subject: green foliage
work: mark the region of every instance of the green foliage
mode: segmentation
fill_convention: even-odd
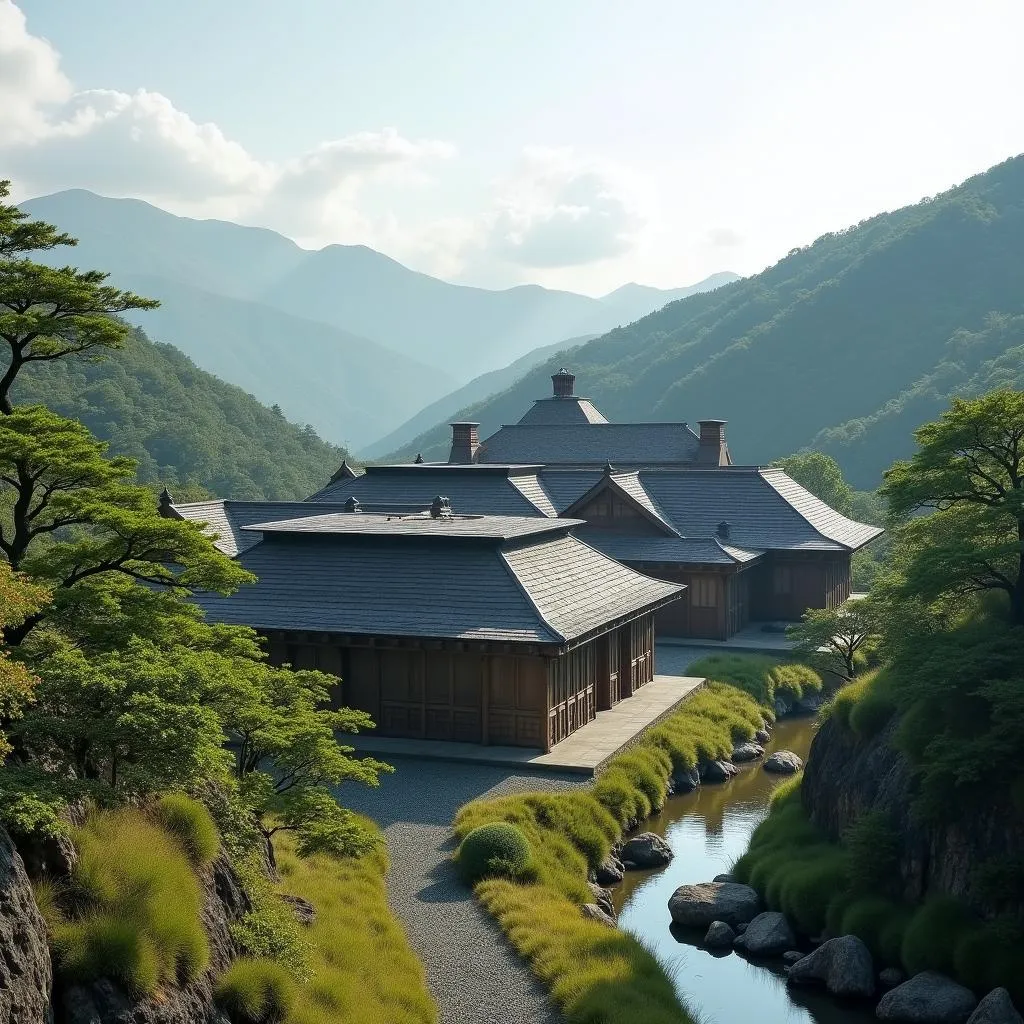
[[[881,630],[881,609],[871,599],[847,600],[841,607],[833,609],[807,609],[800,623],[786,629],[788,638],[795,642],[794,655],[823,671],[829,671],[847,681],[853,680],[861,666],[863,653]]]
[[[352,758],[353,748],[339,744],[336,735],[374,726],[367,713],[344,708],[332,711],[326,707],[335,678],[319,672],[275,668],[265,664],[249,664],[244,672],[223,675],[216,702],[224,727],[236,743],[234,772],[242,795],[269,838],[280,831],[293,831],[299,838],[301,854],[330,853],[341,856],[364,852],[375,842],[352,813],[339,806],[330,788],[349,781],[378,786],[380,773],[393,771],[392,767],[372,758]]]
[[[821,692],[822,682],[820,675],[808,666],[761,654],[715,654],[698,659],[687,668],[692,675],[701,676],[736,687],[750,696],[772,714],[776,696],[783,696],[796,701],[809,692]]]
[[[955,973],[954,953],[958,940],[973,924],[973,919],[965,907],[955,898],[944,896],[935,896],[926,901],[914,915],[904,933],[901,955],[902,960],[908,971],[912,974],[927,970],[935,970],[951,975]]]
[[[53,940],[56,970],[69,981],[89,981],[101,977],[112,977],[137,995],[152,993],[161,982],[194,979],[209,963],[209,947],[200,916],[202,903],[199,883],[183,851],[171,836],[136,810],[95,812],[73,836],[79,857],[68,886],[50,900],[49,926]]]
[[[336,858],[322,854],[300,859],[293,834],[279,832],[274,841],[283,892],[307,899],[317,909],[313,924],[304,930],[308,938],[308,976],[299,987],[287,1024],[325,1024],[336,1021],[359,1024],[437,1024],[437,1010],[426,983],[423,968],[410,947],[403,929],[388,906],[385,880],[388,864],[386,850],[373,823],[363,820],[363,828],[376,835],[370,851],[356,857]]]
[[[34,691],[38,680],[24,665],[11,660],[7,651],[0,647],[0,765],[12,749],[3,729],[10,722],[21,717],[25,707],[34,700]],[[12,572],[6,563],[0,562],[0,629],[21,624],[31,615],[36,614],[49,601],[50,593],[46,588],[31,583],[27,579]]]
[[[879,734],[891,720],[897,708],[890,692],[891,681],[889,669],[883,668],[867,673],[842,688],[835,696],[825,712],[844,728],[849,730],[862,739],[869,739]]]
[[[898,896],[901,886],[899,858],[902,839],[888,816],[879,811],[870,811],[863,814],[843,833],[842,842],[849,854],[849,882],[852,892]]]
[[[894,515],[905,518],[900,537],[901,554],[894,589],[896,593],[930,601],[946,596],[954,598],[986,591],[997,591],[1007,599],[1008,622],[1024,626],[1024,391],[1002,388],[976,399],[956,399],[938,421],[923,425],[915,432],[918,448],[910,462],[897,462],[886,474],[882,491]],[[930,515],[910,516],[921,511],[931,511]]]
[[[210,812],[198,801],[180,793],[168,793],[159,798],[153,808],[154,815],[162,827],[178,841],[193,864],[201,866],[211,863],[216,857],[220,848],[220,837]]]
[[[783,468],[790,477],[832,508],[845,515],[851,515],[853,511],[853,490],[845,480],[839,465],[833,457],[818,451],[811,451],[794,454],[772,464]]]
[[[295,983],[288,971],[278,963],[264,959],[241,958],[235,961],[216,983],[215,999],[234,1024],[276,1024],[285,1020],[297,997]]]
[[[508,822],[495,822],[474,828],[463,839],[457,852],[456,858],[462,875],[467,884],[473,885],[485,878],[499,876],[518,881],[525,880],[530,873],[531,857],[530,844],[524,833],[516,826]]]

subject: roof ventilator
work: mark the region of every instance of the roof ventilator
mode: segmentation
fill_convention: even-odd
[[[352,496],[346,500],[344,507],[347,513],[358,513],[362,511],[361,505],[356,497]]]
[[[453,514],[450,502],[448,498],[440,495],[434,498],[430,508],[430,514],[432,519],[446,519],[451,518]]]
[[[728,540],[730,536],[730,525],[727,521],[723,521],[718,524],[717,533],[718,538],[724,540]]]

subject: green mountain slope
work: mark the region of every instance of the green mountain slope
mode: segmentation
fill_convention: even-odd
[[[836,456],[854,487],[871,489],[893,459],[911,452],[911,429],[934,414],[938,397],[1016,372],[1010,350],[1022,344],[1017,321],[992,319],[990,313],[1017,318],[1024,312],[1024,157],[1014,158],[929,201],[879,216],[821,238],[758,275],[708,293],[691,296],[583,346],[571,359],[578,385],[611,420],[696,420],[707,417],[727,418],[730,447],[738,461],[762,464],[814,443]],[[509,391],[458,415],[481,421],[481,434],[518,418],[534,398],[548,395],[555,360],[534,369]],[[400,456],[421,449],[427,458],[446,450],[447,429],[440,425],[403,448]],[[963,340],[970,334],[985,337],[974,346]]]
[[[14,396],[19,403],[43,402],[61,414],[81,420],[99,437],[110,442],[113,452],[138,459],[140,481],[175,488],[198,486],[218,497],[296,499],[305,497],[325,484],[347,452],[321,440],[311,428],[298,426],[242,391],[197,368],[184,354],[169,345],[151,343],[141,331],[135,330],[126,346],[100,361],[65,360],[31,365],[20,375]]]

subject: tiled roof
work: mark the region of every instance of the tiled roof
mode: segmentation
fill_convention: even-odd
[[[573,526],[582,524],[582,520],[527,516],[457,515],[434,518],[428,513],[400,515],[339,512],[257,523],[243,528],[245,532],[288,534],[353,535],[357,536],[464,538],[483,540],[506,540],[554,532],[565,532]]]
[[[693,539],[623,535],[601,530],[583,527],[576,532],[579,537],[611,557],[626,562],[653,562],[710,565],[716,564],[727,565],[741,564],[757,559],[763,552],[747,550],[723,544],[714,539]]]
[[[633,424],[597,423],[558,426],[519,424],[502,426],[497,432],[483,441],[478,458],[483,463],[540,463],[547,465],[602,466],[608,462],[625,469],[648,465],[689,464],[695,460],[700,439],[683,423],[637,423]]]
[[[859,548],[882,533],[883,529],[853,521],[830,507],[787,475],[783,469],[767,468],[760,471],[764,480],[824,536],[851,549]]]
[[[245,527],[260,522],[304,517],[310,515],[310,505],[304,501],[284,502],[211,500],[201,502],[176,504],[171,507],[183,518],[195,522],[207,522],[208,526],[205,532],[217,535],[214,546],[232,558],[260,541],[260,534],[243,531]],[[324,506],[323,512],[342,511],[344,506],[340,504]]]
[[[466,546],[425,538],[293,534],[267,540],[240,555],[240,563],[258,577],[258,582],[226,597],[205,594],[196,598],[212,620],[269,629],[289,629],[339,633],[563,644],[679,595],[683,588],[644,577],[570,536],[532,538],[512,546],[495,543]]]
[[[355,496],[364,508],[383,508],[390,503],[427,507],[436,495],[448,497],[455,513],[506,515],[555,515],[550,499],[545,501],[534,471],[528,469],[482,466],[452,466],[410,465],[401,467],[368,467],[367,472],[353,479],[341,480],[313,495],[308,501],[342,504],[350,497]],[[542,499],[540,505],[534,502],[534,497]]]
[[[537,400],[518,422],[521,425],[530,425],[563,426],[571,424],[603,424],[608,422],[605,418],[588,399],[573,397],[556,397]]]
[[[645,489],[640,480],[638,471],[630,473],[617,473],[612,475],[612,479],[632,498],[668,529],[674,533],[676,531],[656,502]]]
[[[505,551],[504,559],[543,617],[566,640],[575,639],[612,620],[633,614],[655,603],[665,602],[681,594],[684,587],[653,579],[636,572],[570,535]]]
[[[522,493],[525,498],[545,515],[554,517],[558,515],[557,509],[543,486],[537,473],[510,473],[508,479],[510,484]]]

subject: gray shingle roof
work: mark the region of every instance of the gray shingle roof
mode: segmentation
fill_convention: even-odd
[[[608,462],[625,469],[649,465],[688,464],[696,460],[699,438],[683,423],[641,423],[631,424],[599,423],[595,424],[572,424],[556,427],[524,424],[506,425],[483,441],[478,458],[483,463],[539,463],[550,465],[602,466]]]
[[[195,522],[205,522],[209,524],[205,532],[218,535],[214,542],[216,547],[232,558],[260,541],[260,534],[243,531],[244,527],[260,522],[290,518],[300,518],[310,515],[310,505],[305,502],[275,502],[255,501],[211,500],[201,502],[176,504],[171,507],[183,518]],[[343,505],[325,505],[323,512],[343,511]]]
[[[714,539],[694,539],[624,535],[583,527],[576,532],[579,537],[611,557],[626,562],[657,562],[679,564],[724,565],[744,564],[760,557],[763,552],[748,550],[721,543]]]
[[[371,635],[447,638],[554,644],[566,643],[678,596],[683,588],[644,577],[570,536],[536,537],[504,546],[499,542],[469,546],[449,543],[439,538],[288,534],[270,538],[241,554],[240,563],[258,577],[258,582],[227,597],[204,594],[196,598],[211,620],[268,629],[288,629]]]
[[[609,422],[605,418],[588,399],[573,396],[565,398],[554,397],[536,400],[533,405],[518,422],[521,425],[534,425],[563,426],[571,424],[601,424]]]
[[[570,527],[583,524],[579,519],[554,519],[546,517],[467,515],[433,518],[428,514],[398,515],[339,512],[257,523],[242,528],[244,532],[257,532],[265,534],[307,534],[394,537],[432,537],[456,539],[507,540],[554,532],[566,532]]]
[[[539,506],[528,496],[534,488],[543,495],[537,480],[535,471],[504,467],[410,465],[401,467],[368,467],[367,472],[353,479],[340,480],[310,497],[309,501],[342,504],[351,496],[356,497],[364,508],[394,504],[419,504],[426,508],[437,494],[448,497],[455,513],[506,515],[554,515],[555,511],[549,500]]]

